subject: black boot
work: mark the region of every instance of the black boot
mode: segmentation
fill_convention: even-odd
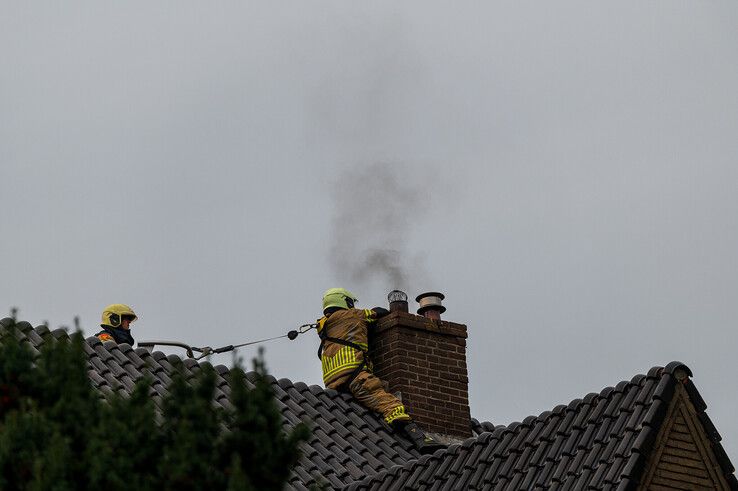
[[[417,450],[422,454],[433,454],[436,450],[447,447],[423,432],[414,422],[409,422],[402,427],[402,430],[411,441]]]

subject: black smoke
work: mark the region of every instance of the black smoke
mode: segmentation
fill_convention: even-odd
[[[421,253],[409,251],[408,240],[413,229],[426,214],[429,203],[424,203],[423,179],[413,175],[405,165],[391,163],[375,163],[354,167],[344,171],[328,190],[333,199],[335,213],[332,225],[332,245],[329,257],[329,262],[337,279],[350,282],[351,288],[364,287],[375,282],[389,290],[396,288],[405,291],[419,281],[425,281],[427,276]]]

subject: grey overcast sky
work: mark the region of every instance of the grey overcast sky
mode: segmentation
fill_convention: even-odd
[[[196,345],[218,346],[278,335],[319,316],[321,294],[329,287],[344,286],[358,294],[361,306],[386,305],[386,292],[401,285],[412,296],[433,289],[446,293],[447,319],[467,324],[471,408],[474,417],[506,425],[677,359],[689,365],[733,461],[738,463],[738,357],[738,5],[735,1],[669,2],[215,2],[3,2],[0,11],[0,174],[0,308],[20,307],[20,319],[60,327],[79,315],[86,334],[95,334],[105,304],[127,302],[141,315],[133,330],[136,339],[176,339]],[[294,341],[280,340],[266,345],[267,364],[274,376],[320,384],[313,333]],[[249,360],[257,351],[243,348],[238,354]],[[212,361],[230,364],[229,354]]]

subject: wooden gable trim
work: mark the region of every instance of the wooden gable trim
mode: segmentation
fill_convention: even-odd
[[[698,490],[730,490],[730,487],[711,448],[711,444],[703,427],[697,417],[697,412],[682,384],[677,383],[666,417],[657,437],[638,490],[665,490],[669,489]]]

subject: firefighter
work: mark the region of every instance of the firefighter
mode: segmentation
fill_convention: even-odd
[[[136,320],[137,316],[133,310],[128,306],[124,304],[112,304],[104,308],[102,314],[101,331],[96,334],[96,337],[102,341],[113,341],[117,343],[126,343],[133,346],[134,340],[130,332],[130,324]]]
[[[317,329],[321,342],[318,355],[321,360],[324,384],[328,388],[349,392],[366,407],[381,414],[387,424],[397,431],[403,431],[421,453],[430,453],[443,446],[425,434],[411,419],[401,401],[384,390],[381,380],[372,374],[372,366],[368,356],[368,327],[378,319],[389,313],[387,309],[376,307],[372,309],[359,309],[353,308],[358,299],[350,292],[342,288],[333,288],[326,291],[323,297],[323,317],[319,319]]]

